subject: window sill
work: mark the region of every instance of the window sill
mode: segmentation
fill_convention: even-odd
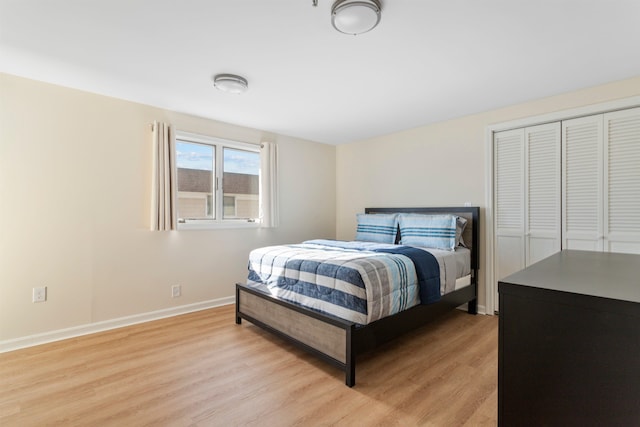
[[[253,229],[260,228],[261,224],[256,222],[233,221],[217,222],[199,222],[183,223],[179,223],[177,228],[180,232],[180,230],[202,230],[225,229]]]

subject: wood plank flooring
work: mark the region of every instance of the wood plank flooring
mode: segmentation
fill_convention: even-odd
[[[317,426],[343,425],[348,426],[400,425],[451,426],[495,426],[497,419],[497,357],[498,317],[473,316],[457,310],[358,359],[355,388],[345,387],[343,372],[244,321],[242,325],[234,324],[234,305],[217,308],[7,353],[0,354],[0,426],[38,426],[53,425],[76,426]]]

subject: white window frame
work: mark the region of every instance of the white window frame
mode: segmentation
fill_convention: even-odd
[[[215,156],[215,172],[214,181],[212,184],[212,190],[215,208],[215,219],[194,219],[183,222],[178,222],[178,230],[208,229],[229,228],[258,228],[260,225],[258,218],[249,220],[245,219],[224,219],[223,192],[224,156],[223,149],[228,148],[254,152],[260,154],[260,145],[251,143],[235,141],[177,130],[175,136],[175,141],[182,141],[190,143],[205,144],[213,147]],[[177,177],[177,163],[175,172]]]

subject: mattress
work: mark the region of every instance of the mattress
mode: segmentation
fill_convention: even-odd
[[[441,287],[440,292],[443,295],[452,292],[470,284],[471,280],[470,274],[471,270],[471,251],[467,248],[458,245],[455,251],[450,251],[427,248],[419,248],[432,254],[437,260],[440,266]]]
[[[256,249],[250,252],[248,285],[288,301],[360,324],[365,324],[420,304],[435,302],[443,295],[470,283],[470,250],[460,247],[455,251],[450,251],[363,242],[348,242],[321,240],[314,240],[295,245],[282,245]]]

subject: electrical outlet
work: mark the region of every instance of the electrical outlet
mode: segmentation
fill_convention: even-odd
[[[171,288],[171,294],[172,298],[180,297],[181,295],[181,285],[177,284],[179,285],[173,285]]]
[[[464,206],[467,207],[471,207],[472,205],[472,203],[468,201],[466,201],[465,203],[464,201]]]
[[[45,302],[46,300],[46,287],[34,287],[33,289],[32,298],[32,302],[36,303],[39,302]]]

